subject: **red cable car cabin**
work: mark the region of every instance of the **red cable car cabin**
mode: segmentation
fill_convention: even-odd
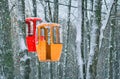
[[[27,46],[28,50],[28,52],[36,52],[36,37],[37,39],[36,34],[36,27],[37,21],[41,21],[40,22],[42,21],[41,18],[33,17],[28,17],[30,18],[26,18],[25,21],[28,26],[29,27],[25,30],[27,30],[26,41]]]

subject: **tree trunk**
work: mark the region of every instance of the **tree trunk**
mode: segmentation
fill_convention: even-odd
[[[7,78],[13,79],[13,68],[14,70],[13,66],[14,64],[13,65],[13,60],[12,56],[13,58],[13,53],[11,41],[11,26],[9,25],[11,25],[10,21],[11,19],[9,13],[9,9],[8,0],[1,0],[0,3],[0,11],[1,9],[0,14],[0,40],[1,38],[0,45],[0,79],[9,79]]]
[[[25,1],[19,0],[21,1],[18,1],[14,0],[16,1],[11,0],[13,1],[10,0],[9,4],[11,9],[11,6],[15,5],[15,6],[11,12],[10,14],[12,18],[11,20],[10,20],[12,24],[11,23],[12,32],[11,30],[12,37],[11,35],[12,40],[11,43],[12,41],[13,52],[14,50],[13,54],[14,52],[14,58],[13,56],[14,60],[14,69],[15,67],[14,72],[15,77],[13,78],[24,79],[29,79],[29,74],[31,70],[30,65],[30,57],[28,57],[27,53],[28,55],[28,53],[25,43],[23,34],[24,32],[22,30],[23,25],[24,27],[24,22],[25,14],[23,14],[25,10],[23,8],[25,7],[25,3],[21,3]],[[17,4],[14,4],[15,3]],[[20,17],[17,17],[18,16]]]
[[[69,38],[70,34],[69,36],[70,32],[70,24],[71,20],[70,22],[71,10],[71,0],[69,0],[68,5],[69,5],[68,8],[68,12],[67,16],[68,14],[67,19],[68,17],[67,24],[67,31],[66,38],[66,42],[65,51],[66,49],[65,54],[65,63],[64,61],[65,65],[66,68],[65,69],[65,78],[69,78],[67,74],[68,74],[67,69],[68,64],[67,66],[68,62],[68,58],[69,46]]]
[[[116,62],[116,60],[114,60],[114,54],[113,53],[115,52],[115,46],[114,46],[115,39],[113,38],[115,35],[114,35],[114,32],[115,32],[115,26],[116,26],[116,14],[117,12],[116,12],[116,8],[117,8],[116,5],[113,5],[111,12],[110,12],[111,17],[113,17],[113,18],[110,18],[111,24],[110,25],[112,26],[110,27],[110,55],[109,55],[109,79],[113,79],[114,78],[113,73],[114,73],[113,71],[114,71],[114,68],[113,67],[114,67],[114,63],[112,61]],[[117,66],[118,67],[117,63],[116,63]],[[115,79],[118,79],[118,78],[115,78]],[[117,58],[115,57],[115,58]],[[112,14],[112,15],[111,14]],[[111,24],[112,24],[112,25]],[[116,69],[115,70],[116,70]]]
[[[120,65],[119,58],[120,54],[119,53],[119,46],[120,48],[119,44],[120,40],[119,42],[120,37],[119,39],[120,34],[119,36],[119,31],[117,30],[120,30],[119,25],[119,20],[117,19],[119,19],[117,14],[119,13],[117,10],[118,2],[117,4],[118,0],[113,0],[115,1],[113,5],[113,7],[111,13],[110,21],[111,25],[110,23],[111,27],[110,32],[111,32],[110,47],[110,52],[109,63],[110,61],[109,67],[110,65],[109,74],[109,79],[119,79],[120,77],[118,74],[120,73],[119,66],[120,66],[119,63]]]
[[[37,7],[36,0],[32,0],[33,4],[33,13],[34,17],[37,17]]]
[[[53,17],[54,21],[52,22],[58,23],[59,11],[59,4],[58,6],[59,1],[58,0],[54,0],[54,8]]]
[[[76,26],[76,33],[77,31],[76,38],[76,46],[77,60],[79,68],[79,74],[78,72],[79,76],[78,74],[78,79],[84,79],[83,70],[83,61],[81,48],[82,46],[81,47],[82,39],[82,32],[83,28],[82,30],[83,26],[81,25],[83,25],[82,21],[83,23],[83,8],[82,10],[83,4],[83,0],[78,0],[78,17],[77,22],[78,24]]]
[[[101,0],[94,0],[93,7],[93,19],[91,28],[91,32],[90,35],[91,33],[90,38],[90,52],[88,56],[90,57],[88,57],[87,70],[86,79],[95,79],[97,74],[96,75],[97,66],[97,62],[98,58],[96,57],[98,57],[99,47],[99,31],[101,24]]]

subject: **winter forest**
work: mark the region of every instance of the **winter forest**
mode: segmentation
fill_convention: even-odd
[[[0,0],[0,79],[120,79],[120,0]],[[27,26],[24,19],[28,17],[37,17],[42,18],[42,22],[47,23],[56,23],[60,24],[60,35],[61,39],[60,39],[63,45],[61,56],[59,61],[57,62],[40,62],[36,53],[37,52],[29,53],[28,51],[26,43],[26,28]]]

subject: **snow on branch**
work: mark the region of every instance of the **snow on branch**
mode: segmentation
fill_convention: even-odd
[[[18,39],[19,41],[20,51],[23,51],[27,49],[26,44],[25,46],[25,41],[24,41],[22,33],[19,33],[19,38]]]

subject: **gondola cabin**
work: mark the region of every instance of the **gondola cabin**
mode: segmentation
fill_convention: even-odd
[[[59,27],[61,25],[54,23],[41,23],[41,24],[37,26],[37,31],[38,41],[36,45],[36,50],[38,55],[38,59],[43,62],[50,61],[59,61],[61,55],[62,49],[62,44],[60,42]]]
[[[26,38],[26,42],[28,50],[28,52],[36,52],[36,37],[37,39],[36,34],[36,25],[37,21],[41,22],[42,21],[41,18],[33,17],[28,17],[30,18],[26,18],[25,21],[27,25],[28,26],[26,30],[27,30]]]

